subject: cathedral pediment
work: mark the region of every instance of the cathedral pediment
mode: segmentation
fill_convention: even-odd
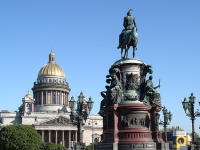
[[[62,116],[59,117],[48,121],[46,121],[42,123],[39,124],[41,125],[72,125],[72,124],[71,120]]]

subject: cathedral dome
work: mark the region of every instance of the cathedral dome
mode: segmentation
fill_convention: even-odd
[[[66,78],[64,77],[66,77],[64,72],[60,66],[56,64],[55,59],[55,54],[51,51],[49,55],[49,62],[43,66],[40,70],[38,74],[38,78],[44,76],[58,76]]]
[[[28,92],[25,96],[25,97],[32,98],[32,96],[29,91],[28,89]]]

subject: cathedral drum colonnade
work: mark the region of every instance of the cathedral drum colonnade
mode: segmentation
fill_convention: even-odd
[[[53,111],[58,111],[58,109],[64,111],[70,111],[68,106],[68,97],[70,90],[70,89],[67,82],[66,81],[66,77],[64,71],[56,64],[55,59],[55,55],[52,51],[49,55],[49,62],[41,68],[38,74],[38,77],[36,82],[34,82],[34,86],[32,89],[33,91],[33,95],[35,99],[35,111],[50,111],[55,110]]]

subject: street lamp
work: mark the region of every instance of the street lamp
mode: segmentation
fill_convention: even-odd
[[[194,132],[195,134],[194,127],[194,122],[195,118],[200,116],[200,114],[198,108],[196,112],[194,112],[194,106],[196,97],[192,94],[194,93],[191,93],[191,97],[190,95],[189,100],[188,102],[185,97],[183,103],[182,101],[183,108],[186,114],[186,116],[190,117],[190,118],[192,121],[192,144],[194,144]],[[188,113],[187,111],[188,109]],[[199,103],[200,105],[200,102]]]
[[[167,142],[167,132],[166,131],[167,125],[169,125],[172,119],[172,115],[170,111],[168,112],[165,106],[164,106],[162,110],[164,118],[164,121],[161,120],[158,124],[161,125],[163,125],[165,134],[165,142]],[[158,119],[159,121],[159,118]]]
[[[91,98],[91,96],[87,102],[86,99],[84,95],[83,96],[83,92],[81,92],[79,96],[78,97],[77,103],[76,101],[75,101],[73,96],[72,95],[70,102],[69,100],[69,104],[71,111],[70,118],[72,121],[73,122],[77,123],[78,133],[78,139],[76,144],[75,145],[75,150],[84,150],[85,148],[85,143],[83,143],[82,138],[82,130],[83,120],[85,120],[86,121],[88,116],[90,112],[93,107],[93,103],[94,103]],[[75,110],[74,111],[75,105],[76,102],[77,104],[77,109]]]

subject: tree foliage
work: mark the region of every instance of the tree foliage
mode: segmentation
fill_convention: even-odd
[[[16,124],[14,125],[9,125],[5,127],[3,127],[0,131],[0,150],[39,150],[42,143],[42,140],[40,135],[33,127],[29,125]]]
[[[199,143],[200,145],[200,139],[199,135],[195,132],[194,133],[194,141],[195,143]],[[192,133],[190,135],[192,138]]]
[[[63,146],[59,144],[57,144],[50,142],[46,142],[48,143],[42,143],[40,149],[41,150],[65,150],[67,149]]]
[[[87,145],[85,150],[93,150],[93,144],[92,143],[89,145]],[[97,143],[99,142],[95,142],[94,145],[95,148],[95,145],[99,144]]]

